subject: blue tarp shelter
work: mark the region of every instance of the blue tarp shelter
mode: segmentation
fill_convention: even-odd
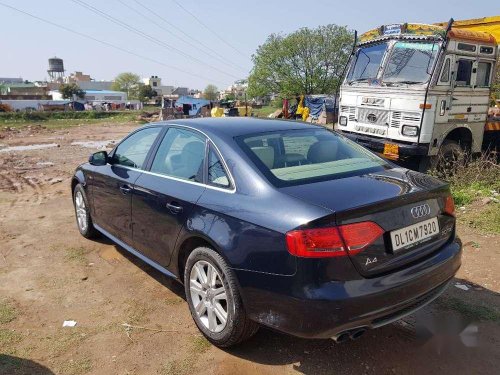
[[[323,110],[326,112],[334,112],[334,96],[318,95],[310,95],[305,97],[304,101],[304,105],[310,109],[310,116],[314,118],[318,118],[321,114]]]
[[[183,110],[187,110],[190,116],[195,116],[199,115],[202,107],[206,106],[210,106],[211,102],[205,99],[200,99],[194,98],[190,96],[182,96],[175,102],[175,107]]]

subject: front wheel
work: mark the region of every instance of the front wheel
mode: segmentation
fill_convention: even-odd
[[[184,275],[184,282],[187,301],[193,318],[198,328],[210,342],[219,347],[229,347],[237,344],[249,338],[255,334],[258,328],[256,323],[248,319],[245,311],[233,272],[221,256],[211,248],[201,247],[194,250],[189,256],[186,263]]]

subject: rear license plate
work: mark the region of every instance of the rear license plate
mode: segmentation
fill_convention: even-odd
[[[390,232],[392,247],[393,251],[404,249],[411,247],[428,240],[432,237],[439,233],[439,227],[438,220],[436,217],[431,219]]]

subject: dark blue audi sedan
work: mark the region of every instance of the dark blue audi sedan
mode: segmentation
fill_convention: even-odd
[[[120,142],[109,154],[104,151],[93,154],[87,163],[78,167],[71,182],[78,228],[82,235],[88,238],[101,233],[150,265],[184,283],[189,309],[198,328],[215,346],[228,347],[251,337],[261,325],[294,335],[309,338],[331,338],[340,341],[361,336],[365,330],[385,325],[413,312],[439,296],[460,267],[462,247],[455,233],[454,203],[447,185],[432,177],[395,166],[339,134],[314,125],[297,122],[243,118],[211,118],[162,122],[137,129]]]

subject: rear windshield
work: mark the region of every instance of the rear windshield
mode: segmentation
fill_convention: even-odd
[[[296,185],[363,174],[378,171],[389,168],[389,164],[379,157],[355,143],[336,133],[323,129],[307,129],[305,130],[291,130],[276,132],[253,134],[237,137],[236,140],[245,153],[250,157],[260,171],[277,187]]]

